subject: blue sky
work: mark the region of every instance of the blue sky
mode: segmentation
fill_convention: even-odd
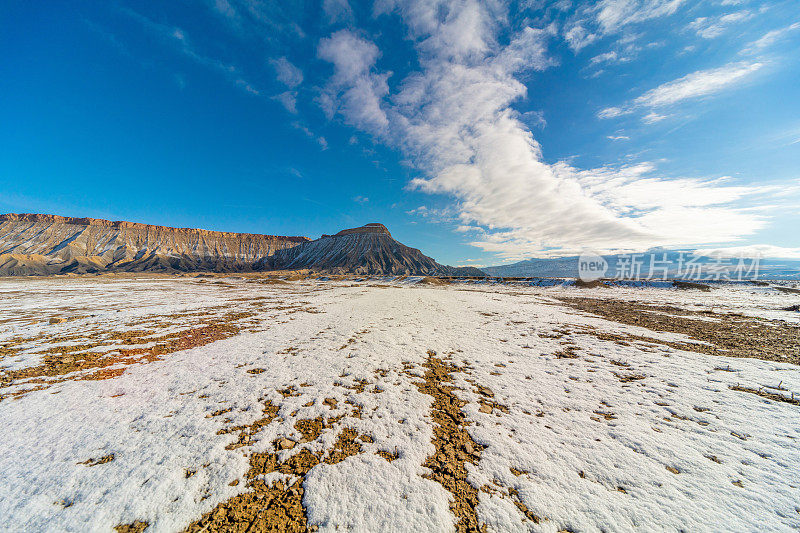
[[[737,248],[757,246],[771,256],[800,257],[800,5],[796,2],[645,0],[530,2],[415,0],[264,2],[256,0],[210,0],[170,2],[5,2],[0,8],[2,54],[0,61],[0,212],[41,212],[231,231],[314,236],[369,222],[384,222],[398,239],[446,263],[487,265],[536,256],[667,247]]]

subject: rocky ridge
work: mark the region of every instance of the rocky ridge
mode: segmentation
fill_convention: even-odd
[[[188,228],[175,228],[131,222],[37,214],[0,214],[0,275],[45,275],[71,273],[120,272],[143,272],[210,271],[223,272],[252,270],[254,263],[279,250],[307,242],[309,238],[213,231]]]

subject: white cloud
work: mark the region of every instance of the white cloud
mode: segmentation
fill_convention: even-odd
[[[319,56],[334,64],[334,72],[325,91],[330,109],[382,141],[400,148],[422,175],[408,184],[413,189],[450,198],[452,204],[436,214],[456,222],[460,233],[475,231],[473,245],[506,258],[522,258],[549,249],[574,252],[586,247],[604,250],[694,245],[733,241],[763,228],[766,218],[762,212],[740,208],[744,201],[772,191],[765,188],[731,186],[726,181],[659,177],[651,164],[582,170],[566,163],[546,164],[539,144],[512,105],[528,95],[518,75],[549,68],[555,63],[546,51],[555,30],[551,27],[513,31],[507,45],[501,45],[497,35],[508,34],[507,15],[498,5],[469,0],[384,0],[377,13],[392,12],[400,16],[417,51],[418,70],[406,75],[393,94],[373,80],[385,80],[389,74],[377,70],[378,47],[351,32],[337,32],[319,45]],[[650,91],[623,107],[603,111],[609,116],[632,112],[634,108],[658,108],[718,91],[743,77],[738,70],[702,71]],[[602,2],[598,12],[616,5],[621,12],[606,11],[597,27],[605,31],[674,11],[681,2],[631,1],[626,4],[638,6],[634,13],[624,9],[621,2]],[[365,117],[378,116],[380,120],[364,119],[353,106],[363,104]],[[355,99],[351,93],[363,85],[368,90]],[[432,211],[419,208],[408,213],[424,216]]]
[[[602,28],[604,33],[610,33],[618,30],[625,26],[673,14],[685,0],[603,0],[597,4],[596,13],[596,20]]]
[[[382,98],[389,93],[387,82],[390,73],[376,73],[374,67],[380,53],[376,45],[347,30],[340,30],[329,37],[321,40],[318,47],[318,57],[333,64],[334,72],[325,91],[318,101],[330,118],[337,112],[341,113],[347,122],[357,127],[376,133],[384,130],[389,124],[383,108]]]
[[[564,26],[564,38],[572,49],[577,52],[603,37],[617,33],[632,25],[674,14],[686,0],[602,0],[598,2],[589,2],[582,4]]]
[[[323,9],[330,23],[349,22],[354,20],[354,15],[352,9],[347,0],[323,0]]]
[[[706,96],[720,91],[741,81],[754,72],[761,68],[763,64],[758,62],[752,63],[741,62],[726,65],[719,68],[695,72],[673,81],[666,83],[647,92],[633,101],[636,106],[657,107],[675,104],[684,100]]]
[[[248,93],[257,96],[261,95],[260,91],[243,78],[237,78],[234,80],[234,84],[242,89]]]
[[[633,111],[623,109],[618,107],[610,107],[602,110],[598,113],[598,118],[614,118],[623,115],[631,113]]]
[[[731,26],[742,22],[748,20],[753,16],[751,12],[745,10],[714,17],[701,17],[697,18],[689,24],[689,28],[695,31],[697,35],[705,39],[713,39],[725,33]]]
[[[575,23],[565,31],[564,38],[572,49],[573,51],[578,52],[582,49],[600,39],[598,34],[589,32],[581,23]]]
[[[618,58],[618,54],[614,51],[610,51],[593,57],[589,60],[593,64],[608,62],[615,62]]]
[[[606,137],[610,140],[616,141],[621,140],[630,140],[630,136],[621,135],[613,136],[615,135],[610,135]]]
[[[283,105],[285,109],[291,113],[295,114],[297,113],[296,102],[296,94],[290,91],[287,91],[272,97]]]
[[[634,59],[642,49],[642,45],[638,44],[644,34],[632,32],[625,32],[622,36],[614,40],[611,45],[612,49],[606,52],[598,54],[590,58],[590,66],[597,66],[611,64],[620,64],[628,62]],[[660,46],[660,43],[649,42],[644,46],[653,47]],[[604,71],[601,70],[594,74],[594,78]]]
[[[304,124],[300,122],[296,121],[291,124],[291,126],[305,134],[307,137],[316,141],[323,151],[328,149],[328,143],[325,137],[319,136],[313,132]]]
[[[463,233],[472,232],[483,232],[482,228],[478,226],[460,225],[455,228],[456,233],[457,232]]]
[[[355,196],[354,198],[353,196],[353,201],[357,203],[364,204],[369,202],[369,198],[368,197],[360,196]]]
[[[277,79],[289,88],[294,88],[301,84],[304,78],[302,71],[284,57],[279,57],[281,58],[271,60],[270,62],[276,72]]]
[[[661,108],[674,105],[687,100],[703,97],[719,92],[745,80],[750,75],[761,68],[764,64],[757,62],[736,62],[714,69],[698,71],[659,86],[646,92],[623,107],[611,107],[601,110],[598,114],[598,118],[611,118],[630,113],[638,109],[646,109]],[[651,111],[644,119],[649,123],[664,119],[662,115]]]
[[[750,43],[743,49],[741,53],[747,55],[752,55],[760,53],[774,44],[791,32],[800,28],[800,22],[796,22],[788,26],[780,29],[769,31],[760,38]]]
[[[380,54],[378,47],[373,43],[366,40],[347,30],[340,30],[329,37],[321,40],[318,49],[318,56],[322,59],[333,63],[335,68],[334,79],[340,83],[351,81],[368,73],[375,64]]]
[[[642,121],[647,124],[653,124],[665,120],[669,116],[653,112],[650,112],[642,117]]]

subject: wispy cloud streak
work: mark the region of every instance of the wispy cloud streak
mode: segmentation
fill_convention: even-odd
[[[622,107],[610,107],[602,110],[597,114],[601,118],[611,118],[630,113],[643,108],[648,109],[661,108],[674,105],[684,101],[712,95],[744,81],[754,73],[763,67],[763,63],[757,62],[736,62],[718,68],[693,72],[683,77],[663,84],[646,92]]]

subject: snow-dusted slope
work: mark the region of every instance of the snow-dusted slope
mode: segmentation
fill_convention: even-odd
[[[319,239],[303,244],[294,248],[280,251],[265,260],[265,265],[273,269],[283,269],[287,270],[306,269],[335,273],[447,276],[485,276],[480,270],[468,267],[459,268],[442,265],[424,254],[417,249],[408,247],[393,239],[387,228],[378,222],[361,227],[343,230],[335,235],[324,235]]]
[[[174,228],[129,222],[32,214],[0,214],[0,275],[35,275],[74,272],[121,271],[189,271],[198,270],[231,271],[250,269],[254,262],[279,250],[308,241],[306,237],[289,237],[209,231],[200,229]]]

